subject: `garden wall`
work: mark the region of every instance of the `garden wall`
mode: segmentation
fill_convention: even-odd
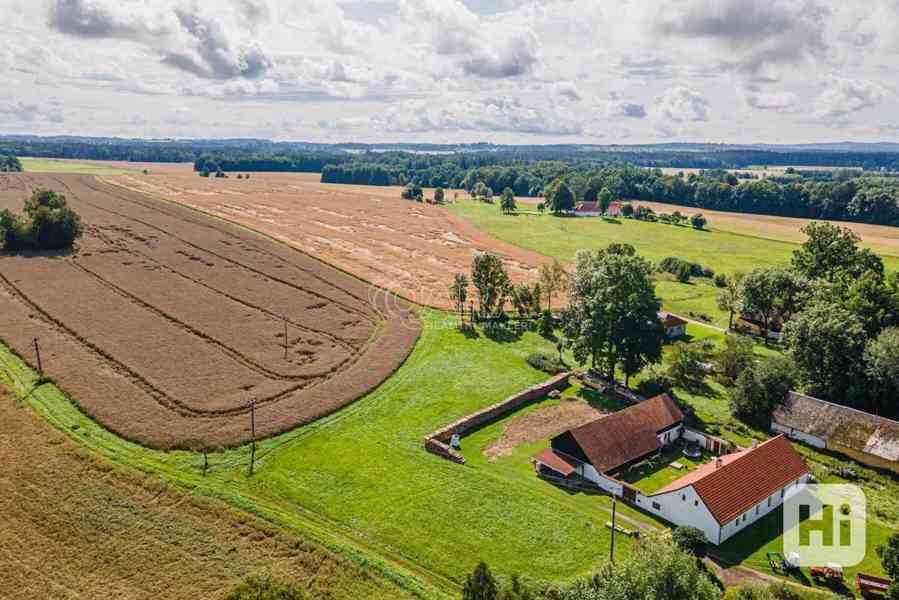
[[[558,390],[567,386],[570,372],[565,372],[553,377],[548,380],[530,387],[500,402],[463,417],[428,435],[424,440],[425,450],[461,464],[465,462],[461,454],[451,448],[448,444],[454,434],[462,435],[475,428],[493,421],[517,409],[523,405],[536,400],[541,399],[554,390]]]

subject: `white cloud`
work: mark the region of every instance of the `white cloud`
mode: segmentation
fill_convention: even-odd
[[[816,103],[816,116],[824,118],[845,117],[850,114],[879,105],[887,98],[887,90],[879,84],[869,81],[851,79],[833,76],[825,84],[825,89],[818,97]]]
[[[655,99],[654,104],[656,118],[666,119],[678,123],[707,121],[709,111],[709,102],[703,95],[696,91],[682,86],[666,89],[662,94]]]

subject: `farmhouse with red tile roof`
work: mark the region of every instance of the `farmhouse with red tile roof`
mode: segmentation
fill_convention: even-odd
[[[665,393],[620,411],[602,417],[584,425],[559,434],[551,440],[551,447],[533,458],[536,463],[566,477],[575,473],[607,491],[620,493],[621,485],[612,475],[655,454],[664,446],[679,438],[683,429],[684,416],[677,404]]]
[[[686,335],[686,329],[688,321],[679,316],[669,312],[660,311],[657,314],[664,326],[666,331],[666,335],[670,338],[678,338]]]
[[[690,525],[703,531],[710,544],[719,544],[778,507],[789,489],[810,480],[808,469],[787,438],[781,435],[750,448],[720,456],[651,494],[646,494],[618,479],[618,474],[648,458],[681,437],[708,446],[710,438],[684,427],[682,411],[670,397],[664,394],[558,435],[551,440],[551,447],[532,457],[538,470],[563,478],[580,478],[676,525]]]

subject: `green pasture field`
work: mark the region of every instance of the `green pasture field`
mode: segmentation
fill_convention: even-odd
[[[78,174],[106,176],[140,172],[138,168],[125,168],[93,161],[83,162],[77,160],[30,157],[20,157],[19,159],[25,172]]]
[[[421,310],[425,330],[409,359],[394,375],[368,396],[329,417],[258,444],[256,474],[248,476],[249,447],[245,446],[209,455],[210,472],[202,476],[203,455],[198,453],[154,451],[120,439],[85,416],[51,383],[35,388],[36,376],[19,358],[0,345],[0,380],[45,418],[74,439],[114,461],[158,475],[165,480],[226,501],[332,549],[422,598],[456,597],[465,575],[480,560],[486,560],[500,576],[522,573],[534,578],[561,581],[588,573],[608,560],[610,501],[606,496],[569,492],[537,478],[528,458],[546,446],[547,440],[514,448],[511,454],[491,461],[483,453],[512,418],[560,401],[549,399],[530,405],[463,438],[464,465],[458,465],[424,452],[422,439],[428,433],[461,416],[494,403],[547,377],[529,366],[524,358],[533,351],[553,352],[552,344],[534,333],[495,335],[460,333],[455,318],[439,311]],[[686,397],[708,421],[723,422],[727,415],[726,394]],[[728,556],[752,566],[777,539],[761,532]],[[619,503],[621,525],[631,530],[661,527],[659,520]],[[621,408],[609,399],[573,384],[565,393],[606,408]],[[721,332],[691,324],[688,334],[720,341]],[[628,555],[633,539],[622,536],[616,542],[616,557]],[[875,558],[865,571],[881,573]]]
[[[715,230],[713,221],[708,230],[698,231],[689,226],[680,226],[621,218],[612,219],[565,217],[527,213],[503,215],[498,206],[469,200],[462,200],[448,205],[447,209],[497,238],[563,261],[573,261],[578,250],[603,248],[614,242],[632,244],[638,254],[654,262],[673,256],[698,263],[719,273],[730,275],[736,272],[748,272],[759,266],[788,266],[797,244]],[[716,326],[727,327],[729,317],[716,307],[718,289],[708,280],[695,278],[687,285],[661,276],[657,283],[657,292],[666,310],[687,316],[690,311],[697,315],[708,315]],[[883,258],[889,271],[899,270],[899,258],[888,256]]]

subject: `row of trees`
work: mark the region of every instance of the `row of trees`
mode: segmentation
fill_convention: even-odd
[[[553,299],[567,288],[567,274],[562,265],[557,261],[545,264],[540,267],[538,280],[530,285],[525,283],[513,284],[501,258],[494,254],[488,252],[476,255],[472,261],[470,278],[462,273],[456,274],[449,289],[450,297],[460,315],[460,319],[464,322],[465,305],[469,300],[469,289],[473,285],[477,301],[477,313],[473,317],[480,320],[503,319],[508,304],[512,305],[521,318],[533,318],[543,313],[542,302],[546,301],[547,311],[551,310]]]
[[[23,171],[21,163],[17,157],[12,155],[7,156],[5,155],[0,155],[0,172],[19,172]]]
[[[781,364],[777,368],[793,374],[795,382],[811,394],[835,402],[894,417],[899,416],[899,405],[894,401],[899,395],[899,274],[886,275],[882,260],[871,251],[858,247],[859,237],[848,229],[824,223],[812,223],[803,230],[809,238],[793,255],[791,268],[771,267],[758,268],[745,275],[737,274],[728,278],[718,297],[719,308],[730,312],[732,326],[735,314],[749,315],[760,321],[767,343],[769,329],[782,322],[782,342],[794,366]],[[759,389],[762,382],[747,375],[738,387]]]
[[[39,188],[35,190],[30,198],[24,202],[24,215],[18,215],[6,209],[0,212],[0,242],[5,251],[16,251],[32,249],[69,249],[82,234],[81,218],[67,205],[65,197],[53,191]]]

